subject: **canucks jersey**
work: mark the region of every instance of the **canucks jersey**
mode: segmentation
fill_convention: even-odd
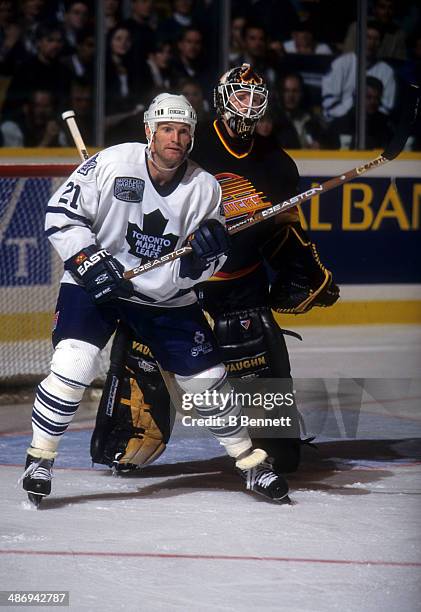
[[[95,155],[80,165],[50,199],[47,206],[45,230],[49,239],[64,262],[82,249],[93,244],[106,249],[128,270],[178,249],[185,244],[188,237],[207,219],[217,219],[221,224],[225,222],[221,207],[221,189],[216,179],[191,160],[187,160],[177,171],[175,179],[161,189],[154,184],[149,174],[146,159],[146,144],[126,143],[111,147]],[[130,300],[141,303],[159,306],[183,306],[197,301],[192,286],[205,280],[217,271],[227,259],[224,255],[206,269],[200,278],[194,280],[179,277],[180,260],[176,260],[131,279],[137,294]],[[77,283],[67,270],[62,278],[62,282]]]

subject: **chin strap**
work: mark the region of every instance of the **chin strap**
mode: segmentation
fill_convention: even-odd
[[[185,155],[180,163],[176,166],[172,168],[166,168],[161,166],[153,159],[152,154],[149,148],[150,147],[147,147],[146,152],[147,157],[151,162],[159,171],[168,172],[173,172],[179,168],[186,160],[188,156],[188,154]]]

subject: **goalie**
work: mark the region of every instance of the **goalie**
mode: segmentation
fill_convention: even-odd
[[[271,312],[301,314],[316,306],[324,307],[334,304],[339,296],[339,289],[333,282],[331,273],[321,264],[316,248],[301,227],[297,209],[277,216],[232,236],[232,249],[226,263],[211,279],[195,288],[201,306],[214,320],[214,330],[229,377],[256,377],[285,379],[292,390],[290,364],[284,334],[298,335],[279,328]],[[195,160],[217,177],[222,189],[222,199],[227,225],[298,193],[298,172],[294,161],[282,150],[268,146],[261,136],[253,134],[256,124],[266,111],[268,96],[267,88],[261,77],[246,63],[223,74],[215,90],[214,96],[217,118],[198,139],[200,145],[195,151]],[[96,425],[91,442],[91,459],[123,471],[152,462],[162,453],[169,439],[173,421],[169,397],[156,363],[148,347],[121,327],[114,342],[110,370],[99,408]],[[300,431],[295,431],[290,438],[260,438],[252,442],[268,453],[274,470],[277,474],[296,471],[300,460]]]

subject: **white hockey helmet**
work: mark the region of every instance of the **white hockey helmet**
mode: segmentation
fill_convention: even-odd
[[[196,112],[186,98],[182,95],[177,95],[169,93],[161,93],[153,99],[149,107],[144,114],[144,123],[150,128],[150,137],[147,136],[149,150],[151,145],[158,123],[163,122],[176,122],[188,124],[190,128],[191,142],[188,153],[192,150],[194,142],[194,133],[197,120]]]

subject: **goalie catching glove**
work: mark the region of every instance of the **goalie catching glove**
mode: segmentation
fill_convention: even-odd
[[[94,244],[83,249],[74,255],[65,262],[65,269],[70,271],[73,275],[85,288],[96,303],[100,304],[119,297],[128,298],[133,295],[133,287],[130,281],[124,279],[124,268],[120,262],[116,259],[105,249],[100,249]]]
[[[275,312],[287,314],[300,314],[305,313],[315,306],[326,307],[333,305],[339,299],[339,288],[333,281],[332,273],[324,267],[320,260],[316,247],[312,242],[298,223],[284,225],[264,246],[261,252],[270,265],[277,273],[270,290],[270,306]]]

